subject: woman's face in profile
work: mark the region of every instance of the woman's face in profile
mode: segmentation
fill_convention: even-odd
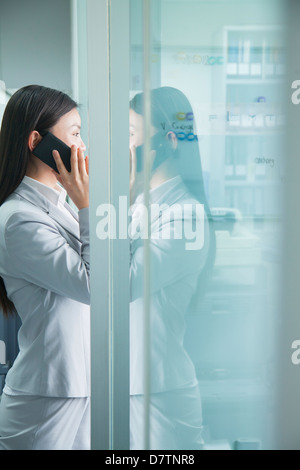
[[[137,147],[143,144],[144,144],[144,117],[141,115],[135,112],[134,110],[130,109],[129,117],[130,137],[130,148],[135,147]],[[155,128],[152,124],[150,129],[151,135],[152,136],[157,132]]]
[[[81,119],[77,109],[75,108],[68,113],[62,116],[53,127],[51,130],[52,133],[70,147],[73,145],[85,151],[86,147],[80,136],[81,123]]]
[[[144,119],[142,115],[136,113],[134,110],[130,109],[129,117],[130,131],[130,148],[134,147],[138,147],[144,143]]]

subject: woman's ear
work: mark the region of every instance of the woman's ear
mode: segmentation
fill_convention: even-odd
[[[167,135],[168,139],[170,142],[172,146],[172,149],[175,150],[177,149],[178,144],[178,140],[176,135],[173,131],[169,131]]]
[[[28,146],[31,152],[35,149],[38,144],[42,139],[42,137],[39,133],[39,132],[35,130],[30,133],[28,141]]]

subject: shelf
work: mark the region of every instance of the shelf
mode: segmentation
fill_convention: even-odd
[[[222,82],[216,103],[201,112],[201,124],[198,128],[198,138],[200,145],[205,143],[204,135],[211,138],[210,149],[215,161],[223,163],[213,183],[215,201],[221,201],[227,207],[239,209],[244,217],[249,216],[251,220],[260,218],[264,219],[277,214],[277,197],[282,186],[283,158],[281,144],[286,131],[286,121],[285,108],[282,102],[282,92],[285,82],[285,50],[279,27],[262,25],[254,26],[248,24],[241,26],[225,26],[219,34],[217,40],[222,39],[224,62],[220,78],[220,69],[215,69],[213,87]],[[218,187],[216,182],[218,178],[221,183]]]
[[[264,32],[284,32],[284,28],[280,25],[232,25],[228,25],[224,27],[225,32],[255,32],[259,31]]]
[[[244,130],[240,132],[238,130],[229,132],[231,131],[226,132],[226,130],[222,131],[217,131],[209,130],[205,133],[198,133],[198,138],[216,136],[230,137],[235,136],[239,136],[243,137],[248,136],[258,136],[256,137],[265,136],[273,136],[271,135],[280,136],[280,135],[284,136],[285,134],[283,130],[274,128],[275,129],[269,130],[271,131],[261,130],[257,131],[259,130],[251,131],[253,130],[246,131]]]
[[[229,85],[263,85],[261,84],[270,85],[277,85],[281,84],[285,82],[285,78],[277,78],[271,79],[265,78],[261,77],[263,78],[253,78],[255,79],[248,78],[250,79],[242,78],[230,78],[226,79],[226,84]]]
[[[246,180],[240,180],[236,181],[232,180],[228,180],[225,178],[224,180],[225,186],[230,187],[257,187],[276,186],[280,186],[282,183],[279,181],[266,181],[268,180],[255,181],[251,182]]]

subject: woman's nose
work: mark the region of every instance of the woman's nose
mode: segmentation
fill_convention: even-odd
[[[80,148],[84,153],[86,151],[86,147],[82,139],[81,140]]]

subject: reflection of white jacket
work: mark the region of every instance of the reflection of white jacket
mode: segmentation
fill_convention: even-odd
[[[196,211],[189,212],[185,220],[178,220],[181,211],[171,209],[175,206],[183,208],[185,204],[192,205],[195,209],[198,202],[192,197],[179,176],[164,183],[160,186],[150,191],[151,203],[162,205],[165,211],[171,208],[169,220],[170,238],[159,237],[165,229],[162,216],[155,220],[151,220],[150,259],[150,339],[151,361],[150,366],[151,392],[159,392],[191,386],[197,384],[194,366],[183,346],[185,327],[185,315],[197,285],[198,278],[207,258],[209,241],[207,219],[203,217],[200,221],[196,216]],[[131,395],[144,393],[144,324],[143,312],[144,308],[143,287],[144,251],[142,238],[135,237],[131,243],[131,264],[130,268],[131,288],[130,323],[130,391]],[[197,250],[186,250],[187,240],[184,236],[176,239],[175,232],[180,226],[178,222],[194,224],[204,224],[204,244],[202,248]],[[132,224],[138,225],[136,218],[140,218],[140,208],[143,203],[143,195],[140,195],[131,209],[132,215]],[[181,213],[186,214],[182,209]]]
[[[4,280],[8,296],[13,302],[22,321],[18,336],[20,351],[6,378],[6,383],[12,390],[41,396],[62,397],[83,397],[89,395],[90,372],[89,315],[90,290],[89,285],[89,214],[88,209],[79,210],[79,225],[77,216],[65,202],[69,215],[24,180],[0,208],[0,274]]]

